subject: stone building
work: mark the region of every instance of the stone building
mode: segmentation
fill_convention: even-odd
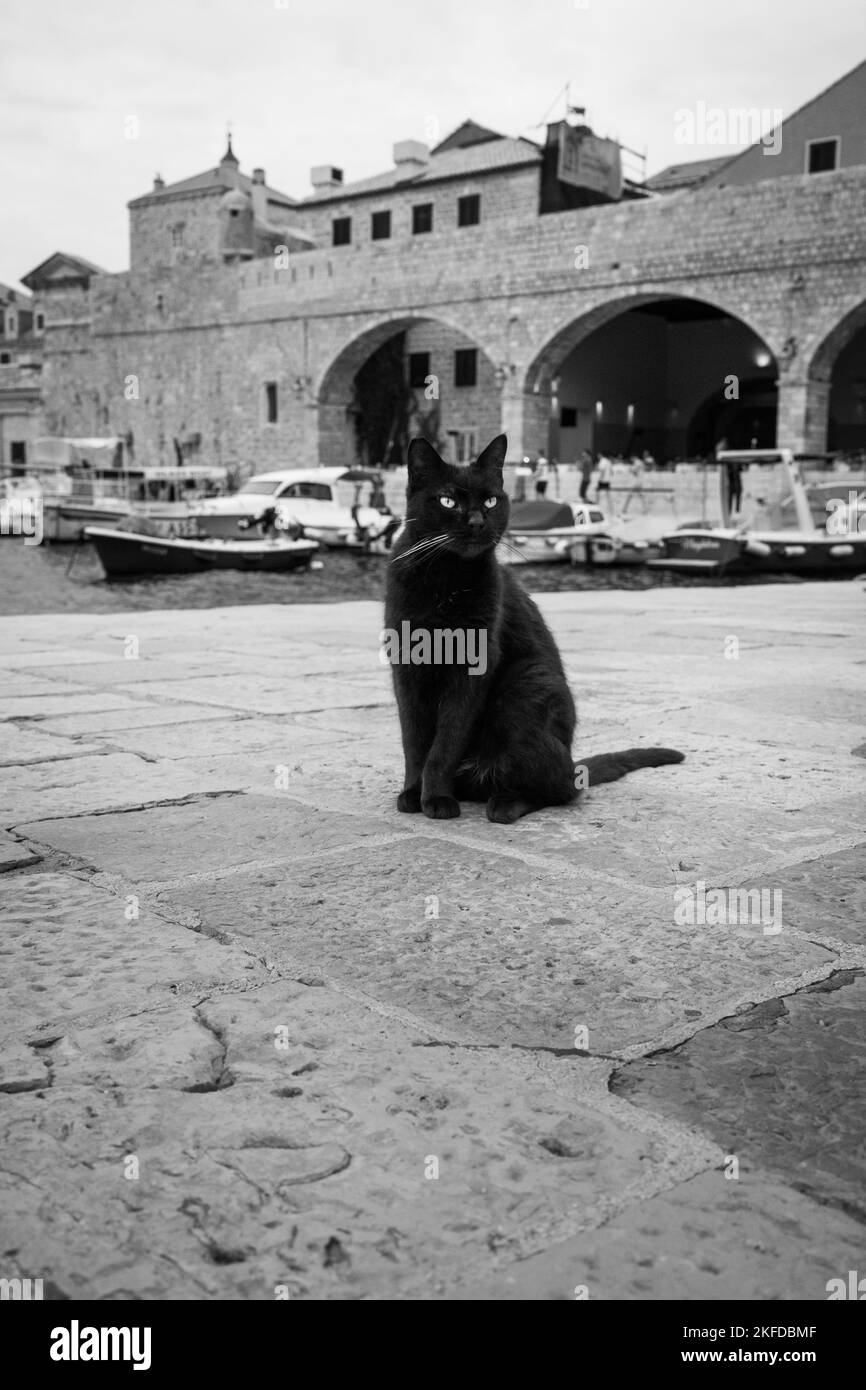
[[[42,391],[42,346],[44,330],[44,315],[41,309],[35,310],[31,296],[0,284],[0,464],[6,467],[14,466],[19,469],[26,467],[33,441],[41,431]]]
[[[722,436],[735,446],[785,444],[807,453],[866,446],[866,154],[846,125],[838,165],[809,172],[764,158],[758,179],[733,174],[750,168],[748,149],[724,166],[707,159],[700,177],[682,173],[641,185],[623,177],[615,146],[566,121],[549,126],[544,144],[504,136],[468,121],[432,149],[410,139],[394,145],[393,166],[381,175],[349,183],[332,164],[312,170],[312,193],[299,201],[270,187],[261,168],[244,175],[230,145],[218,166],[174,184],[157,179],[151,191],[130,204],[130,270],[53,285],[42,267],[24,279],[44,309],[43,389],[46,427],[55,434],[126,434],[139,458],[168,463],[181,450],[239,470],[324,463],[396,461],[412,433],[424,432],[460,461],[505,429],[512,460],[542,452],[569,461],[582,449],[649,449],[659,459],[704,455]],[[803,152],[834,120],[859,122],[850,95],[862,80],[862,66],[782,126],[781,151]]]

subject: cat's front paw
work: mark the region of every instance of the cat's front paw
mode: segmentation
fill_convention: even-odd
[[[421,810],[421,798],[420,789],[416,787],[412,787],[403,791],[398,795],[397,802],[397,808],[399,812],[410,813],[419,813]]]
[[[452,796],[448,795],[434,795],[421,802],[421,809],[428,818],[441,819],[455,818],[461,816],[459,802]]]

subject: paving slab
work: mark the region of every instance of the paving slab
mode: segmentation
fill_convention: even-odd
[[[239,946],[222,945],[163,920],[140,904],[134,895],[117,896],[69,874],[38,872],[0,877],[0,915],[4,924],[0,949],[0,1036],[26,1043],[65,1028],[70,1018],[122,1016],[172,1003],[180,992],[202,993],[220,981],[248,982],[268,977],[255,956]]]
[[[576,1027],[588,1029],[590,1052],[606,1054],[645,1044],[687,1021],[687,1010],[719,1010],[731,998],[772,991],[780,981],[831,968],[834,952],[785,932],[765,937],[760,930],[676,925],[672,895],[642,896],[629,886],[597,885],[591,877],[535,877],[519,859],[501,856],[494,863],[451,840],[418,837],[297,862],[287,874],[268,869],[243,872],[215,883],[204,880],[167,887],[158,900],[168,909],[187,913],[200,929],[247,943],[296,968],[319,968],[425,1020],[440,1036],[565,1048],[573,1046]]]
[[[825,1301],[829,1279],[847,1277],[848,1270],[862,1267],[863,1225],[842,1214],[822,1207],[784,1185],[759,1177],[746,1181],[725,1179],[724,1164],[718,1171],[703,1174],[629,1209],[594,1231],[588,1231],[514,1265],[503,1275],[481,1283],[462,1281],[463,1297],[475,1300],[607,1300],[711,1302],[725,1300],[774,1304],[786,1300]],[[777,1322],[787,1324],[782,1309]]]
[[[866,1053],[866,977],[862,971],[843,970],[790,996],[765,1002],[700,1033],[678,1048],[633,1062],[614,1073],[610,1088],[633,1103],[674,1117],[684,1124],[701,1128],[728,1153],[737,1156],[741,1177],[763,1170],[774,1172],[793,1187],[866,1223],[866,1157],[862,1141],[866,1107],[862,1086]]]
[[[59,850],[109,874],[118,875],[133,884],[161,884],[174,880],[218,874],[249,864],[282,865],[282,878],[290,878],[293,863],[319,858],[345,846],[360,846],[364,841],[406,833],[400,825],[358,816],[321,814],[284,796],[239,795],[204,799],[115,814],[54,819],[23,825],[19,832],[40,845]],[[196,846],[193,858],[189,847]]]
[[[0,1176],[6,1231],[67,1296],[273,1299],[276,1286],[287,1285],[291,1298],[446,1297],[459,1271],[484,1275],[545,1244],[552,1235],[600,1219],[646,1189],[648,1172],[669,1183],[712,1160],[712,1149],[679,1151],[673,1139],[582,1103],[570,1093],[568,1064],[526,1053],[418,1047],[423,1035],[318,985],[282,982],[97,1028],[72,1028],[44,1050],[52,1083],[40,1093],[9,1096],[7,1114],[17,1140]]]

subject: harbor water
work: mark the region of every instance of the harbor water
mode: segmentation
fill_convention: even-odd
[[[231,571],[107,581],[92,544],[27,546],[21,537],[4,537],[0,539],[0,615],[75,612],[107,613],[135,610],[209,608],[234,605],[320,603],[382,598],[387,559],[339,549],[322,553],[322,568],[275,574]],[[567,564],[525,565],[518,570],[524,586],[533,592],[724,585],[732,581],[680,575],[637,567],[573,567]]]

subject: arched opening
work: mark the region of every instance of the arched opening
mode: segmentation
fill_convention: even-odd
[[[768,345],[750,326],[720,306],[684,296],[639,295],[602,306],[561,329],[536,358],[527,377],[527,390],[550,398],[549,428],[541,445],[560,461],[571,462],[585,450],[625,456],[648,453],[659,463],[706,457],[723,440],[731,447],[771,448],[776,444],[777,363]]]
[[[846,316],[828,337],[813,359],[812,374],[829,378],[827,449],[848,454],[863,454],[866,449],[866,302]]]
[[[453,462],[468,462],[500,428],[500,388],[493,362],[481,347],[456,325],[424,316],[395,317],[368,328],[346,345],[324,371],[316,393],[319,422],[319,462],[329,464],[391,467],[404,462],[409,439],[422,435]]]

